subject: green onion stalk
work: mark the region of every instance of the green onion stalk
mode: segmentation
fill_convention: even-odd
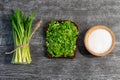
[[[17,9],[14,13],[10,15],[11,22],[12,26],[13,34],[14,43],[15,51],[14,51],[11,63],[16,64],[30,64],[32,60],[31,57],[29,45],[30,37],[31,39],[31,34],[32,24],[34,16],[34,13],[32,13],[28,16],[24,13],[21,11]]]

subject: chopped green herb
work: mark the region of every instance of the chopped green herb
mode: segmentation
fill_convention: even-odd
[[[74,23],[73,23],[69,21],[60,21],[62,22],[56,21],[51,21],[49,24],[47,31],[46,38],[46,42],[47,50],[52,57],[70,57],[74,56],[74,52],[76,48],[76,42],[78,33],[79,33],[77,28]]]

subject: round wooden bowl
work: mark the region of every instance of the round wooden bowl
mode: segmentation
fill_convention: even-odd
[[[94,26],[89,29],[86,33],[85,35],[84,42],[85,46],[88,51],[89,52],[95,56],[105,56],[111,52],[115,46],[116,39],[115,35],[112,30],[105,26],[101,25],[96,25],[98,26]],[[102,53],[96,53],[95,51],[91,50],[89,46],[88,45],[88,39],[92,32],[98,29],[102,29],[105,30],[110,33],[110,34],[112,38],[112,43],[110,48],[106,51]]]

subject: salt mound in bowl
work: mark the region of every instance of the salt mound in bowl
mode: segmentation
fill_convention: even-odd
[[[112,30],[105,26],[99,25],[97,26],[95,26],[89,29],[86,34],[84,39],[84,43],[87,50],[92,54],[96,56],[104,56],[110,53],[113,49],[115,45],[116,39],[114,34]]]

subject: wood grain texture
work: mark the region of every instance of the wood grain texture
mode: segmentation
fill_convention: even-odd
[[[0,0],[0,80],[119,80],[120,78],[120,0]],[[28,65],[14,65],[10,64],[10,62],[12,55],[5,55],[4,53],[5,51],[9,51],[13,49],[13,45],[12,32],[9,16],[12,12],[14,9],[18,8],[27,13],[29,13],[32,11],[36,12],[35,13],[35,17],[33,26],[35,26],[35,23],[41,18],[42,18],[44,22],[40,29],[38,30],[32,38],[31,43],[31,53],[33,61],[32,64]],[[46,57],[45,38],[45,32],[46,26],[49,21],[56,19],[67,19],[75,22],[78,26],[80,31],[78,44],[77,49],[77,54],[75,59],[50,59]],[[95,57],[89,54],[86,50],[84,46],[83,41],[84,35],[88,28],[99,24],[107,26],[111,29],[112,29],[116,36],[117,40],[115,48],[110,54],[104,57]]]

